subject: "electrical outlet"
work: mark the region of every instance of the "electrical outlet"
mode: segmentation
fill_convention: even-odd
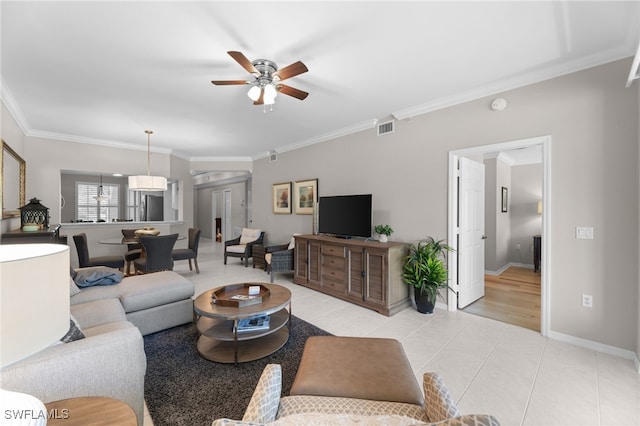
[[[592,308],[593,306],[593,300],[592,295],[590,295],[582,294],[582,306]]]
[[[516,244],[516,250],[520,250],[521,246],[520,244]]]

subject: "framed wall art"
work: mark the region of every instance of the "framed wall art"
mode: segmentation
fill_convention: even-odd
[[[298,181],[294,182],[294,206],[296,214],[313,214],[314,207],[318,199],[318,179],[310,179],[312,180]]]
[[[507,212],[508,210],[508,188],[502,186],[501,210],[503,212]]]
[[[273,214],[291,214],[291,182],[287,182],[285,183],[281,183],[273,184],[272,189],[272,194]]]

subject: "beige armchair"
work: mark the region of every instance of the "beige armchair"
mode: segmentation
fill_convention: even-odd
[[[244,258],[245,267],[248,267],[248,259],[253,256],[252,250],[254,245],[259,244],[263,244],[265,232],[264,232],[259,229],[243,228],[240,236],[232,240],[225,241],[224,256],[224,264],[227,265],[227,257],[239,257],[242,261]]]

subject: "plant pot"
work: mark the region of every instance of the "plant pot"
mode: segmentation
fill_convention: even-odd
[[[434,308],[435,304],[434,302],[430,300],[427,294],[423,294],[417,289],[415,289],[414,297],[416,305],[417,311],[424,314],[429,314],[433,313]]]
[[[385,243],[388,242],[388,236],[383,234],[382,234],[380,235],[379,236],[379,242]]]

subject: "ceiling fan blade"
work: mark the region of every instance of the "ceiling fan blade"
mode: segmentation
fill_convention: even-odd
[[[246,70],[251,74],[255,75],[259,75],[260,73],[253,65],[249,59],[242,53],[238,51],[228,51],[227,53],[235,60]]]
[[[215,81],[210,81],[215,85],[242,85],[249,84],[251,83],[245,80],[223,80],[221,81],[217,80]]]
[[[308,93],[303,91],[283,84],[279,84],[277,87],[278,91],[284,94],[294,97],[298,99],[303,100],[310,94]]]
[[[280,81],[282,81],[300,74],[307,72],[308,68],[300,60],[294,63],[279,70],[274,73],[274,77],[278,77]]]
[[[262,89],[259,98],[252,104],[257,105],[263,105],[264,103],[264,89]]]

